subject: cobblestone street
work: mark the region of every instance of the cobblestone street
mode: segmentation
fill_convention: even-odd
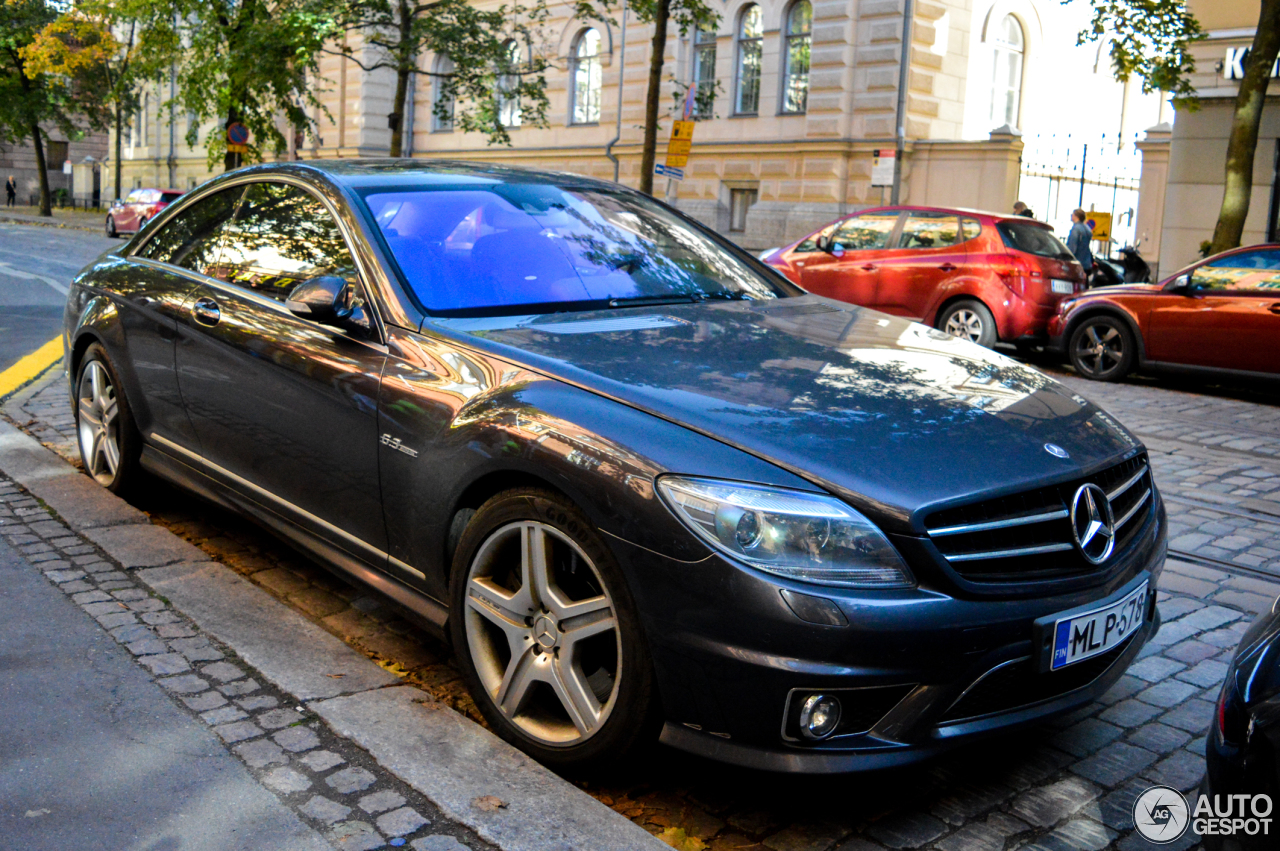
[[[1191,791],[1203,773],[1203,739],[1231,652],[1249,622],[1280,595],[1280,440],[1280,410],[1266,390],[1227,388],[1199,394],[1161,381],[1102,386],[1048,367],[1050,371],[1133,429],[1147,443],[1158,483],[1168,501],[1173,554],[1163,575],[1159,607],[1165,623],[1140,660],[1103,699],[1053,724],[963,750],[921,769],[864,777],[784,778],[731,769],[660,748],[611,780],[582,784],[590,794],[677,848],[722,851],[872,851],[879,849],[931,848],[938,851],[1132,849],[1148,846],[1133,830],[1131,810],[1136,794],[1155,782]],[[401,613],[333,577],[245,520],[159,485],[137,507],[404,679],[480,721],[443,646],[412,626]],[[68,459],[75,460],[70,415],[62,382],[52,374],[8,402],[6,415]],[[1188,848],[1195,844],[1190,834],[1173,847]]]

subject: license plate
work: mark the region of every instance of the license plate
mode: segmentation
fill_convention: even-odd
[[[1056,670],[1101,654],[1119,645],[1143,625],[1145,615],[1148,583],[1144,582],[1118,602],[1087,613],[1056,621],[1054,631],[1055,640],[1050,670]]]
[[[1051,287],[1053,292],[1059,294],[1072,294],[1074,291],[1074,283],[1070,281],[1058,279],[1051,279]]]

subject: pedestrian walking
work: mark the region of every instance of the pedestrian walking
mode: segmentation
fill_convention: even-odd
[[[1023,202],[1019,200],[1014,203],[1013,208],[1014,214],[1022,217],[1035,218],[1033,211]]]
[[[1086,214],[1082,209],[1078,208],[1073,211],[1071,216],[1073,223],[1066,241],[1067,248],[1082,265],[1087,276],[1093,267],[1093,256],[1091,250],[1092,231],[1085,223]]]
[[[9,175],[6,182],[6,206],[11,207],[16,206],[16,196],[17,192],[15,178],[11,175]]]

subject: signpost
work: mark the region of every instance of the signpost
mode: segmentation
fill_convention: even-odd
[[[684,174],[691,148],[695,122],[690,120],[678,120],[673,122],[672,131],[667,150],[665,164],[655,166],[655,174],[679,181],[683,179]]]
[[[873,154],[871,181],[871,186],[892,186],[894,182],[896,151],[892,149],[874,149]]]
[[[227,153],[236,155],[235,166],[240,167],[242,160],[242,155],[248,151],[247,143],[250,135],[248,129],[240,122],[233,122],[226,128]]]
[[[1093,231],[1093,240],[1106,241],[1111,241],[1112,219],[1112,215],[1108,212],[1101,212],[1091,211],[1086,214],[1085,224]]]

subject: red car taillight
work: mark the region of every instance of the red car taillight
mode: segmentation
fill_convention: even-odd
[[[1035,262],[1026,257],[1016,254],[1006,254],[993,256],[991,267],[1001,279],[1005,285],[1022,293],[1026,285],[1028,279],[1043,279],[1043,273]]]

